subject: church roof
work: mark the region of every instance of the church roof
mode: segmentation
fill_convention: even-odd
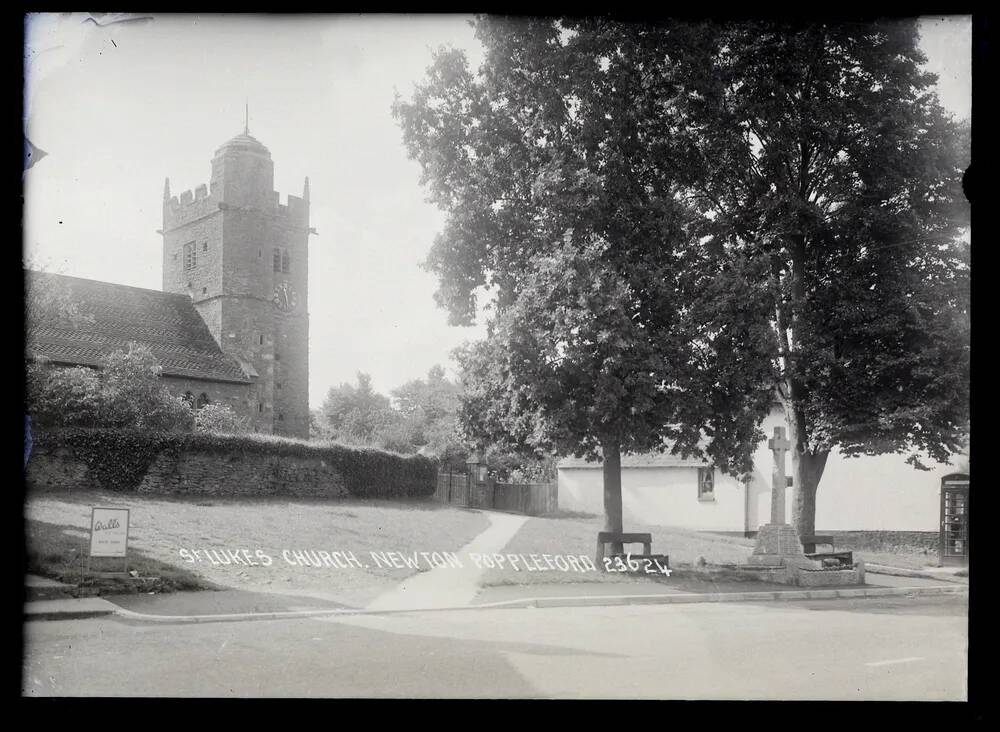
[[[56,363],[102,367],[109,355],[117,349],[126,350],[131,341],[148,346],[161,364],[164,375],[227,382],[250,383],[250,379],[235,360],[221,350],[188,296],[48,273],[28,271],[26,288],[37,288],[38,296],[29,296],[30,310],[25,343],[30,358],[43,357]]]

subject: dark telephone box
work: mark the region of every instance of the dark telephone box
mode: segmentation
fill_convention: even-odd
[[[969,559],[969,498],[970,476],[966,474],[950,474],[942,478],[941,499],[940,558],[942,565],[968,564]]]

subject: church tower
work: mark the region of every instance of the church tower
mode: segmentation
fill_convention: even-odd
[[[307,303],[309,219],[309,185],[306,177],[302,197],[287,195],[287,204],[281,204],[273,182],[273,164],[269,150],[245,130],[218,148],[213,159],[210,183],[171,197],[167,179],[163,202],[163,291],[188,294],[223,351],[236,358],[254,383],[249,390],[244,412],[258,432],[303,438],[309,436],[308,381],[308,322]]]

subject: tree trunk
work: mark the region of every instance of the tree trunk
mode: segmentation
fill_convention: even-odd
[[[793,483],[795,494],[793,509],[793,524],[799,536],[815,536],[815,515],[816,505],[815,501],[817,489],[830,451],[804,452],[794,449],[792,453]]]
[[[602,442],[603,465],[604,513],[605,513],[604,530],[610,532],[623,533],[621,477],[621,463],[620,446],[617,441]],[[619,542],[612,544],[611,553],[616,554],[623,553],[623,545]]]

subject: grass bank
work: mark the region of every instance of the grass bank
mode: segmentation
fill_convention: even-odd
[[[91,506],[129,507],[130,511],[129,565],[143,577],[160,577],[160,582],[125,582],[130,591],[168,591],[182,589],[230,588],[321,597],[358,607],[424,568],[378,567],[369,552],[455,551],[488,527],[488,519],[481,514],[426,501],[297,499],[293,498],[174,498],[97,492],[31,495],[25,507],[28,538],[29,571],[61,581],[81,583],[86,558]],[[298,563],[293,552],[351,552],[361,566],[309,566]],[[257,562],[215,561],[230,557],[229,551]]]

